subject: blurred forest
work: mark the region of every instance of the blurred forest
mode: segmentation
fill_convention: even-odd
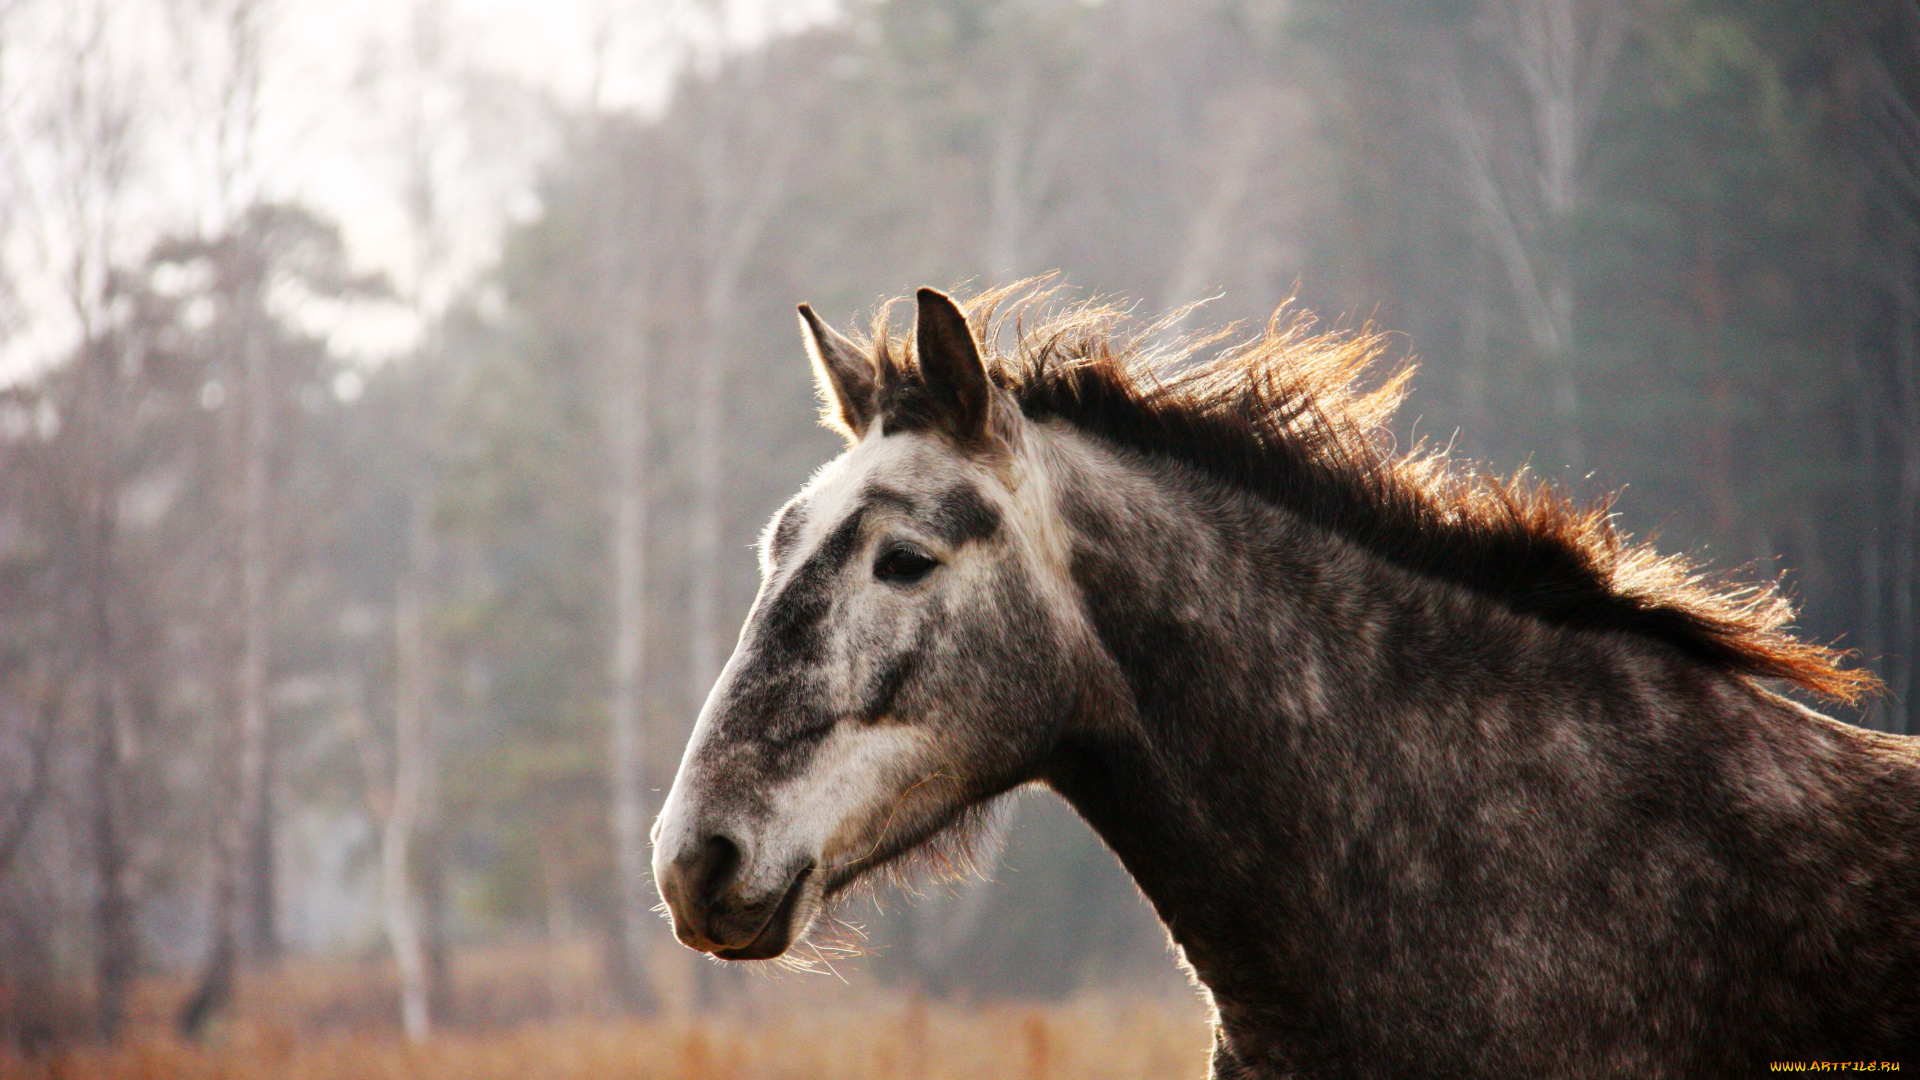
[[[1854,721],[1913,733],[1916,517],[1920,493],[1920,2],[1902,0],[851,0],[827,19],[728,47],[723,3],[637,7],[619,17],[704,29],[660,51],[673,83],[657,109],[565,100],[461,62],[432,0],[416,2],[386,80],[400,263],[371,266],[337,221],[247,172],[275,20],[293,0],[0,0],[0,239],[0,325],[2,339],[56,301],[71,332],[55,358],[0,385],[0,1040],[24,1049],[117,1037],[149,980],[172,980],[165,1021],[193,1034],[221,1021],[248,975],[305,957],[364,958],[391,972],[389,1023],[413,1039],[484,1013],[458,974],[463,958],[530,946],[577,958],[513,976],[552,984],[527,1008],[647,1015],[736,1009],[780,990],[694,960],[655,911],[644,832],[758,581],[749,546],[771,511],[839,447],[820,427],[792,310],[803,299],[843,326],[921,283],[968,290],[1057,269],[1070,288],[1128,298],[1147,316],[1210,297],[1190,322],[1262,321],[1289,296],[1327,319],[1396,330],[1421,369],[1401,434],[1507,470],[1526,464],[1583,498],[1615,490],[1625,527],[1755,577],[1789,571],[1807,635],[1855,648],[1891,688]],[[984,857],[985,878],[854,905],[866,956],[834,963],[861,985],[940,1000],[1185,993],[1152,915],[1092,834],[1055,800],[1026,794]],[[112,21],[149,8],[180,59],[130,65],[109,44]],[[186,212],[160,162],[186,114],[208,165]],[[338,347],[355,318],[416,326],[406,346],[369,358]],[[493,256],[462,272],[463,206],[491,200]],[[516,197],[490,177],[531,159],[530,185]],[[808,996],[843,991],[840,982],[790,974]]]

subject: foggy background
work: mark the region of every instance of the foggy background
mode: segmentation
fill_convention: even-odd
[[[768,978],[720,970],[674,944],[645,870],[645,831],[758,581],[750,545],[767,518],[840,444],[819,426],[792,307],[804,299],[843,328],[921,283],[969,291],[1057,268],[1073,289],[1130,299],[1143,317],[1211,296],[1191,323],[1260,322],[1290,296],[1331,323],[1376,322],[1420,365],[1398,433],[1506,471],[1525,464],[1585,499],[1616,489],[1623,527],[1755,578],[1787,571],[1807,635],[1856,649],[1891,689],[1855,721],[1910,732],[1920,431],[1920,6],[1908,0],[955,0],[302,3],[295,0],[0,0],[0,1041],[26,1052],[165,1029],[201,1037],[240,1013],[249,979],[292,971],[314,997],[295,1030],[459,1031],[559,1016],[758,1015],[799,1002],[1064,1000],[1104,993],[1193,1006],[1150,912],[1094,836],[1050,796],[1021,796],[979,879],[849,905],[865,955],[821,954],[835,971]]]

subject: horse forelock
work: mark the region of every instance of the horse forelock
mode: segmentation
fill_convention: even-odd
[[[1187,309],[1152,323],[1134,320],[1122,306],[1096,300],[1064,303],[1042,278],[984,292],[963,304],[1002,402],[1030,421],[1060,420],[1082,433],[1151,457],[1172,459],[1271,502],[1393,564],[1462,587],[1549,623],[1652,637],[1724,670],[1786,680],[1822,696],[1853,702],[1879,685],[1869,671],[1843,666],[1848,654],[1798,638],[1789,630],[1796,611],[1778,582],[1741,582],[1711,574],[1684,556],[1664,555],[1615,528],[1610,497],[1582,506],[1522,470],[1508,477],[1489,473],[1430,448],[1396,452],[1389,426],[1407,393],[1412,365],[1395,359],[1390,337],[1371,327],[1321,329],[1311,317],[1285,304],[1256,337],[1236,338],[1231,329],[1185,338],[1175,332]],[[912,340],[889,328],[894,301],[882,306],[865,341],[878,376],[882,433],[932,429],[934,404],[920,376]]]

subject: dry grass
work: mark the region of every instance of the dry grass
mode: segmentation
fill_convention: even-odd
[[[0,1080],[700,1080],[1191,1080],[1204,1075],[1208,1036],[1198,1003],[1177,999],[1091,996],[1059,1003],[965,1005],[908,998],[856,977],[852,986],[830,978],[782,977],[733,986],[735,1007],[724,1013],[638,1021],[611,1014],[597,989],[592,952],[496,949],[467,954],[456,966],[457,995],[463,1006],[450,1028],[418,1046],[403,1040],[394,1021],[397,999],[389,966],[373,962],[305,961],[251,974],[242,983],[239,1013],[197,1044],[180,1041],[167,1022],[187,989],[183,981],[156,980],[143,986],[134,1003],[132,1033],[116,1047],[70,1045],[33,1059],[0,1052]]]
[[[659,1022],[567,1021],[530,1024],[490,1032],[439,1036],[415,1047],[389,1033],[296,1037],[290,1028],[247,1020],[230,1025],[216,1045],[194,1046],[160,1035],[140,1036],[120,1048],[67,1050],[38,1061],[0,1059],[0,1080],[603,1080],[1161,1080],[1191,1080],[1205,1074],[1206,1033],[1196,1013],[1159,1004],[1091,999],[1056,1005],[960,1007],[911,1003],[793,1013],[756,1020],[698,1019]]]

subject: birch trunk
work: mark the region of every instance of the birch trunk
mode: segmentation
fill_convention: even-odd
[[[623,989],[633,1007],[651,1006],[646,974],[646,929],[652,922],[648,870],[647,808],[645,794],[646,753],[643,689],[646,656],[645,591],[648,478],[645,456],[650,441],[646,404],[647,356],[645,327],[630,316],[618,355],[611,357],[611,395],[606,419],[613,490],[611,494],[614,630],[610,664],[611,823],[615,847]]]
[[[431,1032],[427,965],[423,937],[415,909],[411,879],[412,845],[427,797],[431,696],[431,663],[427,619],[427,590],[432,553],[426,493],[416,492],[409,538],[410,566],[396,589],[395,612],[396,654],[395,723],[391,794],[381,832],[380,845],[383,919],[400,975],[402,1025],[409,1041],[423,1042]]]
[[[988,214],[980,256],[990,281],[996,275],[1017,276],[1021,262],[1022,239],[1027,223],[1027,179],[1034,76],[1030,68],[1022,65],[1009,82],[994,134],[987,189]]]
[[[240,430],[231,446],[238,457],[238,483],[230,490],[229,512],[238,518],[238,561],[232,572],[238,586],[239,626],[230,640],[232,726],[223,743],[233,763],[219,790],[214,831],[214,883],[210,919],[213,941],[201,982],[180,1015],[180,1028],[191,1036],[230,1004],[242,948],[263,952],[271,950],[273,893],[270,856],[258,847],[271,844],[271,830],[265,818],[267,746],[266,682],[271,621],[270,590],[270,460],[273,404],[268,352],[258,311],[242,313]]]
[[[716,679],[721,664],[723,639],[720,626],[721,458],[724,441],[725,388],[730,326],[737,313],[740,280],[765,228],[786,190],[786,178],[803,126],[790,114],[791,102],[775,115],[760,88],[760,60],[744,60],[738,84],[725,93],[713,86],[697,150],[706,202],[702,232],[703,276],[700,307],[701,331],[693,406],[693,508],[689,529],[690,561],[690,686],[695,703],[703,701]],[[715,996],[722,968],[703,964],[695,966],[694,997],[707,1000]],[[728,124],[737,120],[748,127],[752,140],[729,135]],[[721,113],[726,108],[765,110],[736,117]],[[749,144],[758,150],[751,160],[742,152]]]
[[[271,627],[270,566],[271,512],[269,476],[274,406],[269,352],[257,316],[248,318],[244,348],[245,431],[243,445],[241,577],[242,647],[238,674],[238,803],[232,829],[230,872],[237,876],[232,892],[243,910],[233,913],[244,921],[234,932],[258,956],[274,951],[274,903],[271,852],[271,823],[267,820],[268,746],[267,685]]]
[[[716,680],[719,665],[718,596],[718,552],[720,532],[719,478],[723,422],[726,351],[726,318],[735,305],[737,267],[725,261],[710,267],[703,292],[702,317],[704,327],[695,390],[693,429],[694,451],[693,475],[694,507],[689,536],[691,566],[690,581],[690,679],[696,708]]]
[[[1240,102],[1217,153],[1216,179],[1208,194],[1188,220],[1181,258],[1168,278],[1164,300],[1170,308],[1200,300],[1202,290],[1219,283],[1213,277],[1218,273],[1238,211],[1248,196],[1265,142],[1261,112],[1255,102]]]
[[[238,519],[238,563],[230,577],[238,586],[236,627],[227,623],[225,663],[230,664],[232,723],[220,741],[215,770],[225,775],[216,788],[209,958],[199,985],[178,1016],[180,1029],[192,1036],[231,1002],[242,946],[259,955],[270,955],[276,947],[273,839],[268,800],[268,721],[265,701],[271,627],[270,575],[271,533],[270,454],[274,432],[270,357],[265,336],[264,282],[256,265],[231,297],[240,317],[240,429],[228,452],[238,455],[238,485],[228,489],[227,511]],[[234,0],[230,3],[190,14],[184,9],[168,12],[182,60],[175,77],[197,99],[194,39],[210,28],[219,41],[212,98],[195,101],[203,122],[211,120],[214,205],[208,208],[231,240],[241,216],[243,182],[249,178],[256,129],[264,6],[254,0]]]
[[[718,675],[722,640],[719,626],[720,458],[724,436],[725,378],[731,320],[737,317],[739,282],[766,226],[785,194],[787,173],[803,126],[790,116],[763,113],[744,120],[773,127],[743,184],[742,140],[728,135],[728,116],[710,115],[700,130],[698,153],[706,204],[702,236],[704,263],[701,309],[702,332],[694,401],[694,508],[689,532],[691,652],[689,668],[695,701],[703,700]],[[740,109],[769,108],[761,89],[759,61],[747,60],[739,77],[741,85],[724,95],[716,85],[707,107],[716,111],[738,101]]]
[[[1505,0],[1488,5],[1486,23],[1517,80],[1528,122],[1525,183],[1504,183],[1488,140],[1488,127],[1469,106],[1461,75],[1471,62],[1456,49],[1442,87],[1441,108],[1462,162],[1465,181],[1485,237],[1504,270],[1522,311],[1533,348],[1547,365],[1562,457],[1575,470],[1584,470],[1586,455],[1578,381],[1574,368],[1575,294],[1567,237],[1580,203],[1580,174],[1588,140],[1625,34],[1624,10],[1616,0]]]
[[[417,920],[421,939],[427,1016],[431,1023],[444,1023],[454,1010],[450,951],[446,933],[447,867],[443,837],[440,832],[437,801],[432,792],[434,779],[440,774],[437,765],[439,738],[430,734],[425,772],[428,792],[415,833],[417,853],[414,862],[418,907]]]

